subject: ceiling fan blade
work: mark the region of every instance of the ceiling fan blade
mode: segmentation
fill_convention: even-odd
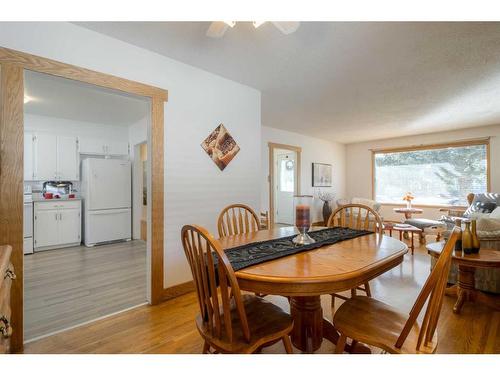
[[[225,33],[229,25],[223,22],[212,22],[209,27],[206,33],[206,36],[213,38],[221,38]]]
[[[272,22],[276,28],[286,35],[290,34],[296,31],[300,26],[300,22]]]

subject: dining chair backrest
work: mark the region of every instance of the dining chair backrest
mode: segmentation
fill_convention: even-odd
[[[219,237],[222,237],[258,231],[260,227],[260,221],[258,216],[249,206],[242,204],[233,204],[223,209],[218,218],[218,224],[217,222]]]
[[[418,337],[416,350],[419,351],[422,345],[427,346],[432,342],[436,329],[442,305],[450,268],[453,250],[460,235],[460,229],[455,226],[435,265],[418,296],[402,331],[395,345],[397,348],[401,348],[415,323],[426,302],[427,306]]]
[[[370,230],[374,232],[382,234],[383,232],[383,223],[379,214],[371,208],[365,205],[357,204],[346,204],[336,209],[330,216],[327,223],[327,227],[341,227],[362,230]]]
[[[231,317],[231,300],[234,302],[244,339],[250,341],[250,332],[247,318],[239,286],[233,269],[219,242],[204,228],[194,225],[185,225],[182,229],[181,237],[184,250],[190,266],[197,294],[201,317],[214,336],[221,339],[227,338],[229,341],[233,341],[233,323]]]

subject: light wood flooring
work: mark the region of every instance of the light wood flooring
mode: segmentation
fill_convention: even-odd
[[[194,319],[199,310],[195,293],[190,293],[156,306],[142,306],[127,312],[28,344],[25,348],[25,353],[202,353],[202,342],[195,326]],[[491,310],[482,306],[466,303],[460,316],[452,313],[454,298],[446,296],[438,328],[439,338],[438,353],[500,353],[500,312]],[[424,246],[418,247],[418,240],[415,255],[407,254],[404,263],[371,282],[374,297],[398,307],[404,311],[409,311],[429,272],[430,261]],[[288,310],[288,302],[284,297],[268,296],[268,299]],[[279,343],[271,347],[264,349],[262,353],[284,353],[284,347]],[[324,315],[330,320],[330,298],[325,296],[322,300]],[[334,346],[325,340],[318,353],[332,353]],[[337,306],[342,302],[338,299]]]
[[[25,340],[29,340],[126,309],[146,302],[146,242],[139,240],[97,246],[90,248],[82,246],[40,252],[24,256],[25,288],[25,306],[24,310]]]

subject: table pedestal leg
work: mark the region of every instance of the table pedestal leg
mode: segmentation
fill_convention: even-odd
[[[453,309],[454,313],[460,313],[462,307],[465,302],[473,299],[473,294],[475,287],[475,268],[471,267],[463,266],[459,266],[458,271],[458,280],[457,297],[458,297]]]
[[[447,289],[447,294],[457,294],[457,300],[453,309],[454,313],[459,314],[464,303],[468,301],[474,301],[485,304],[491,308],[498,310],[500,310],[500,302],[497,296],[492,296],[475,289],[475,268],[463,265],[459,265],[458,270],[458,286],[449,292]]]
[[[321,345],[323,338],[323,316],[320,298],[320,296],[312,296],[308,297],[292,297],[290,300],[290,306],[291,312],[294,322],[294,328],[291,337],[293,345],[300,350],[304,352],[311,353],[317,350]]]
[[[303,352],[311,353],[319,349],[324,337],[335,345],[339,338],[339,334],[331,322],[323,318],[320,296],[312,296],[308,297],[290,297],[290,308],[294,323],[294,328],[291,335],[292,342],[294,346]],[[348,343],[345,348],[346,352],[359,353],[371,353],[370,349],[361,343],[357,343],[354,351]]]

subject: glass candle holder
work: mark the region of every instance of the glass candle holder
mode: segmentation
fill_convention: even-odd
[[[295,224],[299,233],[292,241],[296,244],[300,244],[302,245],[311,244],[316,241],[307,234],[311,226],[311,211],[313,196],[309,195],[298,195],[294,197],[294,202]]]

